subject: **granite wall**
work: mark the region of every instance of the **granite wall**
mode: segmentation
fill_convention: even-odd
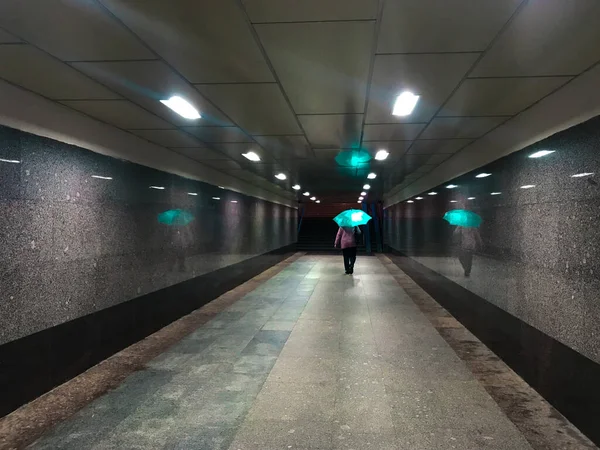
[[[385,242],[390,246],[463,287],[593,361],[600,363],[600,182],[600,118],[597,117],[546,139],[488,165],[421,194],[422,200],[414,198],[388,207],[385,212]],[[482,243],[475,252],[471,276],[467,278],[457,257],[462,247],[453,235],[454,228],[441,218],[450,209],[468,209],[480,215],[483,221],[479,231]],[[542,157],[529,158],[541,149],[554,152]],[[475,178],[480,173],[492,174],[483,178]],[[459,187],[447,189],[453,184]]]
[[[63,143],[0,126],[0,345],[147,294],[287,246],[296,242],[297,213],[295,209],[249,197],[206,184],[101,155]],[[185,210],[194,218],[188,225],[169,225],[158,222],[159,213],[177,209]]]

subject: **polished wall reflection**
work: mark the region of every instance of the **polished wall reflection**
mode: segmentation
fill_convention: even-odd
[[[386,209],[385,216],[385,237],[386,243],[545,333],[595,361],[600,361],[600,176],[600,117],[559,133],[502,159]],[[467,210],[481,216],[481,224],[465,238],[462,231],[443,219],[446,212],[458,209]]]
[[[101,155],[73,146],[0,126],[0,334],[1,344],[215,270],[296,242],[297,210],[156,170]]]

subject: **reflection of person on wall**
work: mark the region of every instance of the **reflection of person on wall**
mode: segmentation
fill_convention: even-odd
[[[185,226],[181,227],[174,228],[173,242],[172,243],[175,254],[176,260],[176,269],[180,272],[186,272],[186,254],[192,240],[190,226]]]
[[[458,240],[459,250],[458,258],[464,270],[464,275],[469,278],[472,267],[473,255],[476,250],[483,245],[478,229],[473,227],[463,227],[457,226],[454,232],[454,237]]]

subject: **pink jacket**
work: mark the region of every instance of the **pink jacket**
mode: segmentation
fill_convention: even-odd
[[[335,241],[334,246],[337,247],[341,244],[341,248],[344,249],[353,247],[357,246],[354,233],[355,229],[351,227],[342,228],[340,227],[337,233]],[[361,234],[360,228],[357,228],[357,233]]]

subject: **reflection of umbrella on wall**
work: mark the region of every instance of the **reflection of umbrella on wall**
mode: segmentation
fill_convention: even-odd
[[[194,216],[190,213],[186,211],[178,209],[173,210],[169,210],[159,214],[158,217],[158,222],[166,225],[173,226],[186,226],[194,220]]]
[[[482,221],[481,217],[475,213],[467,210],[452,210],[445,213],[443,219],[447,221],[450,225],[454,225],[469,228],[477,228],[481,225]]]
[[[371,218],[368,214],[361,210],[352,209],[344,211],[336,216],[333,220],[341,227],[352,227],[367,224]]]

